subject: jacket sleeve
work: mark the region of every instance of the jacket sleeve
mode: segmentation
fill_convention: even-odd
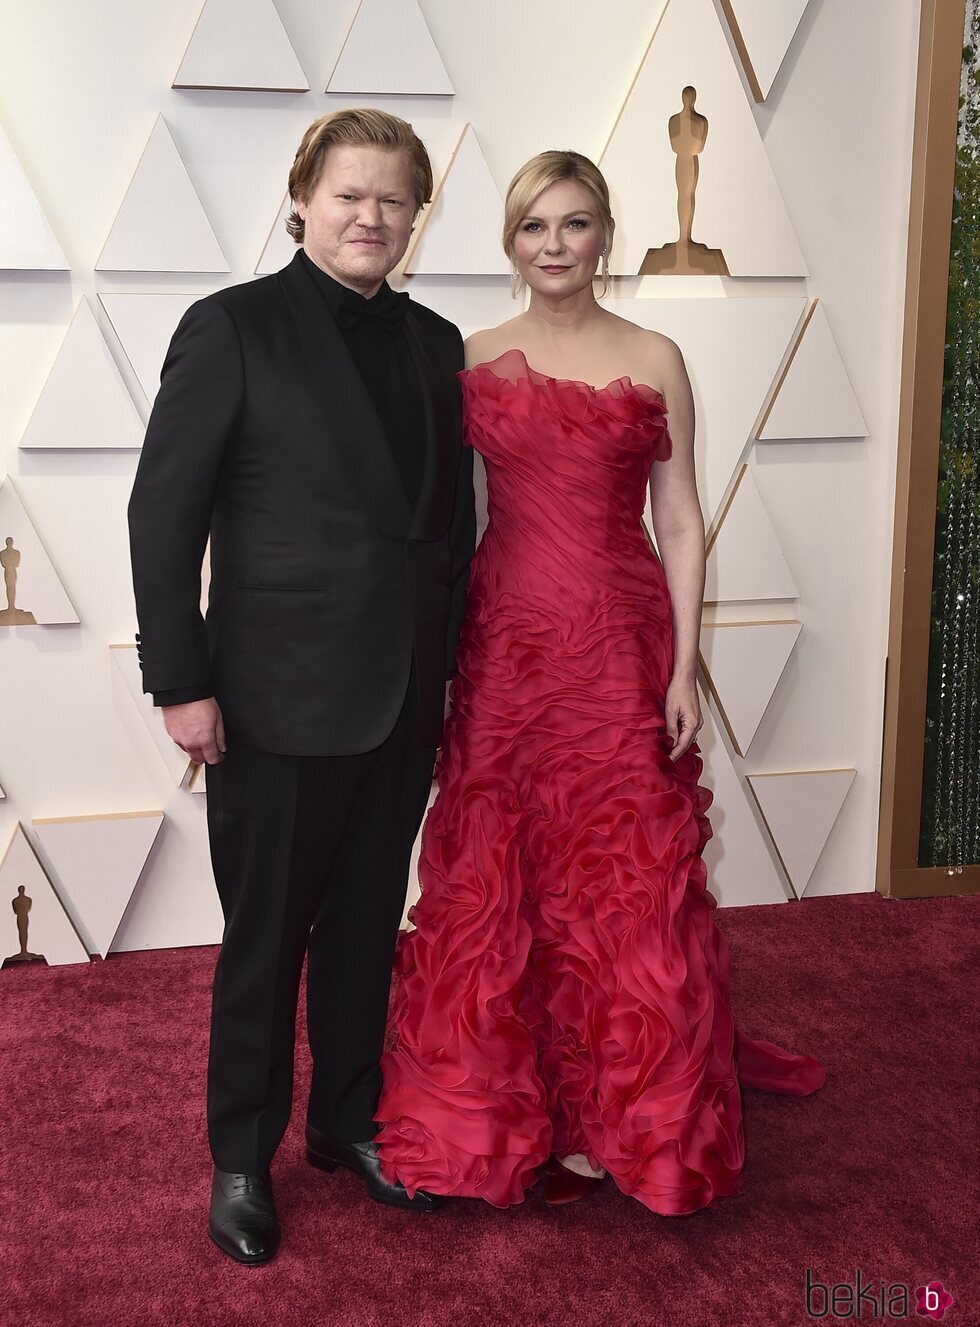
[[[472,448],[462,438],[457,472],[454,508],[449,533],[451,565],[451,593],[447,648],[447,679],[452,677],[456,671],[455,656],[458,639],[464,616],[469,567],[474,554],[476,541],[476,521]],[[463,367],[464,360],[462,342],[460,337],[457,352],[459,369]]]
[[[212,695],[206,628],[200,610],[201,572],[220,469],[244,399],[242,355],[237,330],[228,311],[211,297],[193,305],[180,321],[167,353],[128,508],[132,570],[140,632],[138,638],[144,692],[202,691]]]

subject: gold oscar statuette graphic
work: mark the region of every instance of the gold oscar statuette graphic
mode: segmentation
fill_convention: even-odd
[[[639,271],[639,275],[730,275],[722,250],[711,248],[692,239],[700,154],[704,150],[709,127],[707,118],[694,109],[697,95],[695,87],[687,86],[682,91],[683,110],[670,117],[668,128],[671,145],[676,156],[675,177],[678,197],[677,208],[679,227],[679,241],[648,251]]]
[[[21,552],[14,547],[13,538],[9,536],[5,538],[5,546],[0,552],[0,564],[3,568],[7,607],[0,611],[0,626],[36,625],[36,619],[31,612],[17,608],[15,604],[18,569],[21,561]]]
[[[44,956],[28,951],[29,915],[33,901],[26,893],[26,888],[22,883],[18,887],[17,894],[11,904],[16,920],[20,948],[19,952],[4,959],[3,968],[21,963],[45,962]]]

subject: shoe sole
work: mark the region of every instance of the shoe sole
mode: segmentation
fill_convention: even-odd
[[[342,1167],[357,1175],[356,1169],[344,1162],[318,1153],[307,1144],[307,1160],[310,1165],[317,1169],[327,1173],[331,1173]],[[406,1210],[426,1215],[432,1214],[440,1209],[445,1204],[440,1204],[436,1207],[413,1207],[406,1204],[386,1202],[383,1198],[378,1197],[365,1187],[369,1197],[378,1204],[396,1210]]]
[[[331,1173],[337,1170],[343,1164],[332,1158],[327,1157],[314,1151],[311,1147],[307,1146],[307,1160],[310,1165],[324,1172]]]

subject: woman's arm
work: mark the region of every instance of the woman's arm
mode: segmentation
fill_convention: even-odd
[[[705,576],[705,529],[697,492],[694,458],[695,413],[692,389],[680,350],[673,342],[668,342],[658,369],[667,406],[672,449],[670,460],[654,463],[649,477],[654,533],[671,596],[674,637],[674,667],[666,698],[667,732],[676,743],[670,757],[675,761],[687,750],[703,723],[696,685],[700,629]]]

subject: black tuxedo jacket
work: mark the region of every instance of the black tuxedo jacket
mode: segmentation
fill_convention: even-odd
[[[445,681],[451,674],[475,532],[471,449],[461,446],[461,399],[456,372],[464,363],[459,329],[430,310],[412,303],[405,325],[422,384],[427,426],[427,455],[419,500],[412,509],[387,436],[330,310],[299,255],[280,273],[218,292],[192,305],[173,334],[128,508],[144,691],[165,692],[199,688],[219,701],[229,739],[258,749],[296,755],[344,755],[369,750],[383,742],[398,717],[415,657],[422,741],[435,744],[441,732]],[[200,614],[200,567],[211,536],[211,584],[206,622]]]

